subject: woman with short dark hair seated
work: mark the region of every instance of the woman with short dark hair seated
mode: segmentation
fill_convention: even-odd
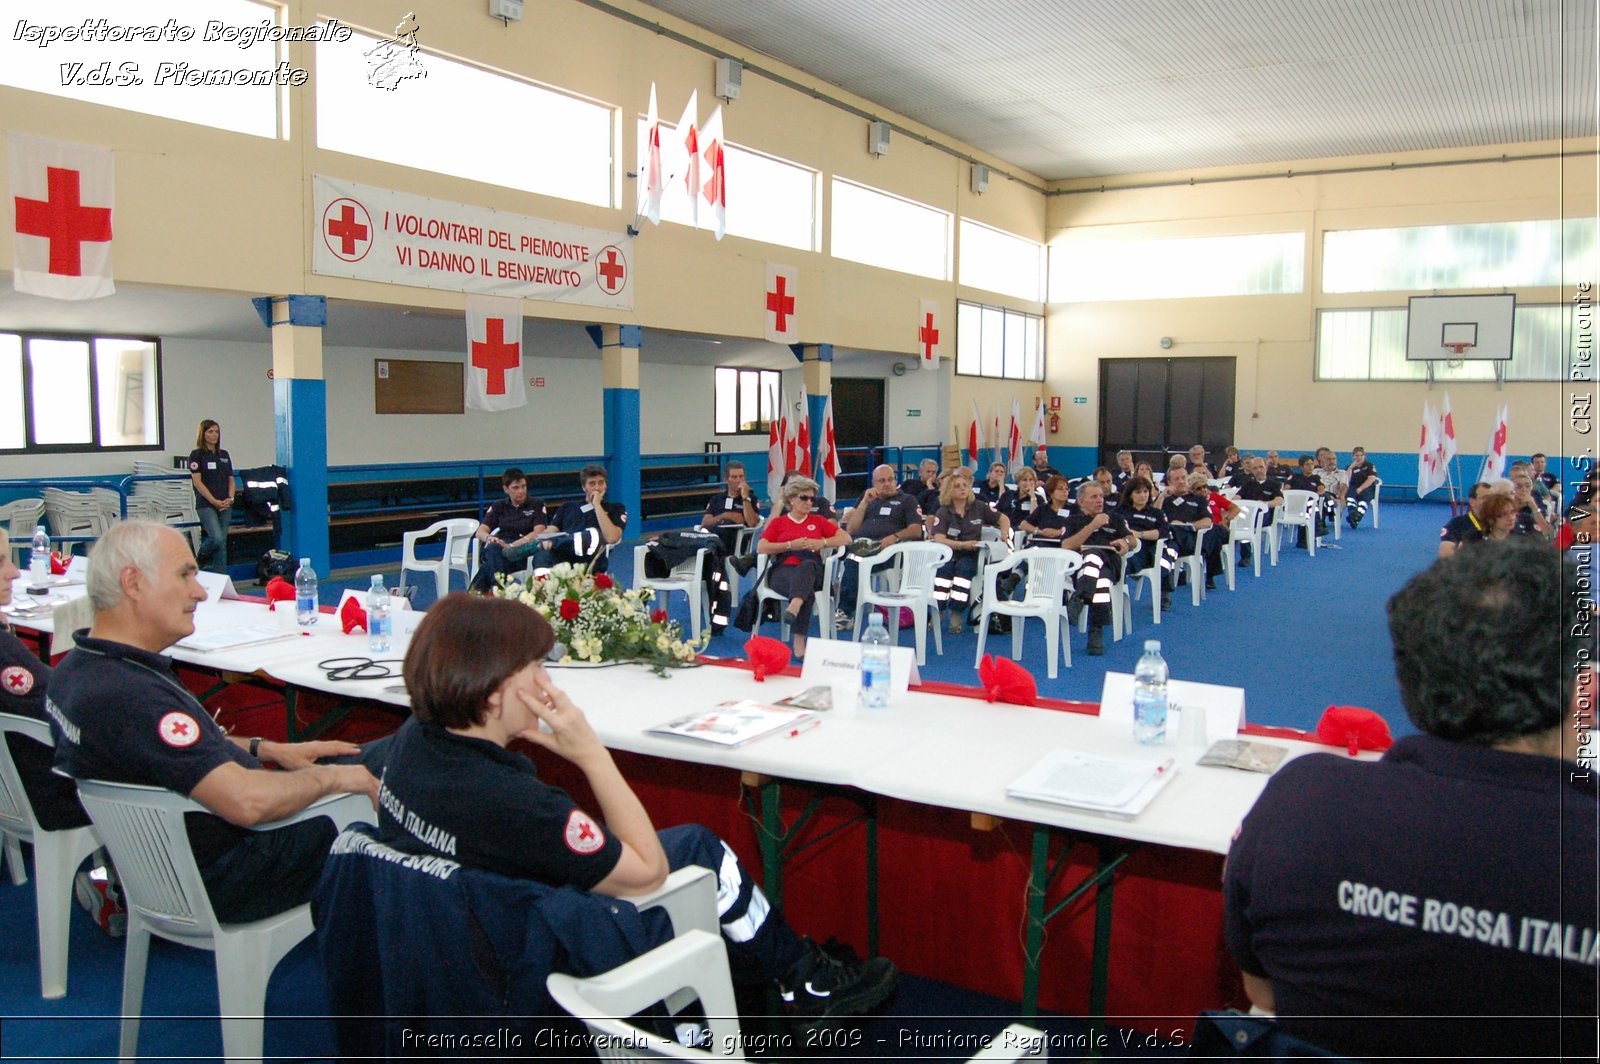
[[[1133,476],[1124,486],[1115,511],[1127,523],[1130,533],[1139,540],[1139,548],[1125,558],[1126,571],[1130,574],[1141,572],[1154,564],[1161,567],[1161,610],[1171,610],[1171,585],[1176,575],[1177,555],[1168,533],[1168,522],[1165,514],[1154,501],[1154,484],[1140,476]]]
[[[829,1018],[861,1013],[886,1000],[896,986],[896,968],[884,958],[855,964],[796,936],[756,887],[725,843],[704,827],[689,824],[657,833],[644,807],[581,711],[554,682],[542,663],[555,642],[552,628],[540,614],[518,602],[457,593],[431,607],[415,634],[404,661],[404,675],[414,714],[394,735],[380,788],[379,838],[397,850],[452,859],[466,867],[619,897],[639,896],[659,889],[672,869],[699,865],[717,873],[719,918],[736,980],[775,980],[791,1018],[808,1026]],[[594,818],[562,791],[542,782],[531,759],[506,747],[521,738],[569,762],[582,772],[600,808]]]
[[[806,477],[795,477],[782,487],[782,511],[768,522],[757,545],[757,553],[770,556],[766,580],[768,587],[788,599],[784,612],[784,621],[790,628],[796,658],[803,657],[816,592],[821,589],[825,570],[821,553],[825,548],[845,546],[851,537],[832,521],[812,513],[819,489],[816,482]]]

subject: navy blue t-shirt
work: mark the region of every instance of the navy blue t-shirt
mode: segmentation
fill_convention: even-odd
[[[855,533],[855,537],[879,540],[913,526],[920,526],[922,517],[918,502],[913,496],[903,492],[888,500],[873,494],[864,497],[858,505],[864,515],[861,524]]]
[[[74,778],[158,786],[186,796],[213,770],[229,761],[254,770],[262,764],[228,738],[210,715],[174,675],[171,659],[120,643],[89,637],[86,629],[75,634],[76,646],[52,673],[46,708],[56,740],[56,766]],[[208,865],[236,844],[247,832],[212,814],[190,814],[187,828],[198,865]]]
[[[511,543],[533,532],[535,528],[548,523],[548,516],[542,503],[534,499],[527,499],[522,506],[513,506],[508,498],[492,504],[487,510],[482,523],[492,530],[498,530],[497,536],[507,543]]]
[[[16,767],[34,814],[42,827],[52,831],[85,826],[90,822],[78,800],[75,785],[52,771],[55,757],[53,748],[22,735],[7,733],[6,738],[8,750]],[[44,706],[51,669],[38,658],[8,629],[0,628],[0,711],[49,723]]]
[[[1588,1016],[1588,1050],[1593,1053],[1597,942],[1596,795],[1593,771],[1559,759],[1502,751],[1418,735],[1403,738],[1377,763],[1318,753],[1287,762],[1275,773],[1239,831],[1228,857],[1224,886],[1226,939],[1241,968],[1271,981],[1278,1015],[1287,1030],[1325,1048],[1356,1057],[1424,1053],[1441,1058],[1501,1055],[1527,1057],[1555,1055],[1555,1020],[1518,1022],[1518,1017]]]
[[[562,791],[541,782],[530,759],[485,739],[463,736],[412,717],[392,737],[380,786],[379,834],[383,842],[408,852],[448,857],[470,867],[556,886],[572,885],[584,890],[591,889],[613,871],[622,855],[622,844]]]
[[[599,527],[593,505],[586,501],[573,500],[562,504],[555,512],[551,519],[550,523],[563,532],[575,532],[586,529],[595,529]],[[605,500],[602,505],[612,524],[620,530],[625,527],[627,520],[627,509],[620,503]]]

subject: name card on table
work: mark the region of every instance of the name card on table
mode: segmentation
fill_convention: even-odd
[[[196,578],[206,592],[206,603],[213,603],[221,599],[238,599],[239,596],[229,575],[205,571],[196,572]]]
[[[1168,736],[1173,737],[1185,734],[1183,716],[1193,712],[1204,713],[1206,744],[1235,737],[1245,724],[1245,692],[1243,688],[1169,679],[1168,687],[1169,709]],[[1100,703],[1100,721],[1130,730],[1132,726],[1134,678],[1132,674],[1108,672],[1105,676]]]
[[[852,641],[812,638],[807,641],[806,657],[802,669],[802,680],[807,686],[830,685],[837,681],[858,681],[861,659],[861,644]],[[890,651],[890,685],[891,697],[905,694],[910,683],[921,683],[913,647],[891,646]]]
[[[68,563],[65,573],[66,579],[72,583],[85,583],[88,570],[88,559],[86,555],[74,555]]]

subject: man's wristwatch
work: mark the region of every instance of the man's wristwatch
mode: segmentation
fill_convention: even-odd
[[[258,737],[249,739],[249,752],[252,757],[259,758],[259,751],[262,739]]]

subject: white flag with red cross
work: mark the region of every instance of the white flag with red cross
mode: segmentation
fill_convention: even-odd
[[[1047,446],[1045,401],[1041,398],[1038,402],[1032,427],[1028,440],[1036,446]]]
[[[493,412],[525,407],[527,402],[522,371],[522,353],[523,317],[521,300],[489,296],[468,295],[466,314],[468,347],[466,405],[468,409]]]
[[[712,213],[714,237],[720,241],[726,233],[726,183],[724,157],[723,108],[719,106],[712,114],[699,136],[704,177],[701,196]]]
[[[111,149],[18,134],[8,134],[9,180],[14,209],[13,280],[15,291],[64,300],[88,300],[114,294],[111,254],[114,195],[114,158]]]
[[[700,166],[701,162],[697,110],[697,90],[692,92],[675,131],[674,162],[673,177],[682,181],[683,191],[688,200],[692,225],[697,225],[701,190]]]
[[[798,268],[791,266],[785,266],[768,263],[766,271],[766,287],[764,300],[765,314],[765,336],[768,341],[787,344],[800,342],[796,313]]]
[[[778,500],[784,475],[787,471],[787,428],[783,386],[780,374],[771,405],[771,419],[769,423],[768,474],[767,480],[768,499],[774,502]]]
[[[983,451],[986,444],[984,422],[980,412],[977,400],[972,398],[973,416],[969,426],[968,433],[967,449],[970,462],[975,472],[982,473]]]
[[[1447,462],[1455,457],[1458,452],[1458,448],[1449,394],[1445,392],[1442,402],[1441,420],[1442,432],[1442,440],[1444,448],[1444,458]]]
[[[1007,437],[1007,460],[1008,470],[1014,474],[1020,469],[1023,463],[1022,450],[1020,411],[1020,403],[1017,398],[1013,398],[1011,408],[1009,426]]]
[[[822,496],[831,501],[837,501],[837,479],[840,472],[840,463],[835,438],[833,398],[830,390],[824,409],[818,469]]]
[[[789,469],[805,477],[812,477],[811,439],[809,413],[809,401],[806,389],[802,383],[797,411],[792,423],[791,442],[789,462]]]
[[[922,369],[938,369],[941,347],[941,323],[942,319],[940,303],[922,299],[917,324],[917,348],[919,355],[919,364]]]
[[[1417,490],[1418,498],[1425,497],[1444,483],[1444,464],[1441,457],[1443,452],[1442,433],[1442,420],[1429,402],[1425,400],[1419,440],[1419,458]]]
[[[661,130],[658,111],[656,84],[652,82],[650,90],[647,115],[645,156],[642,167],[644,180],[640,188],[639,213],[648,218],[654,224],[659,225],[664,184],[662,162]]]
[[[1491,431],[1484,462],[1478,481],[1488,481],[1504,477],[1507,465],[1508,419],[1508,406],[1503,404],[1497,416]]]

